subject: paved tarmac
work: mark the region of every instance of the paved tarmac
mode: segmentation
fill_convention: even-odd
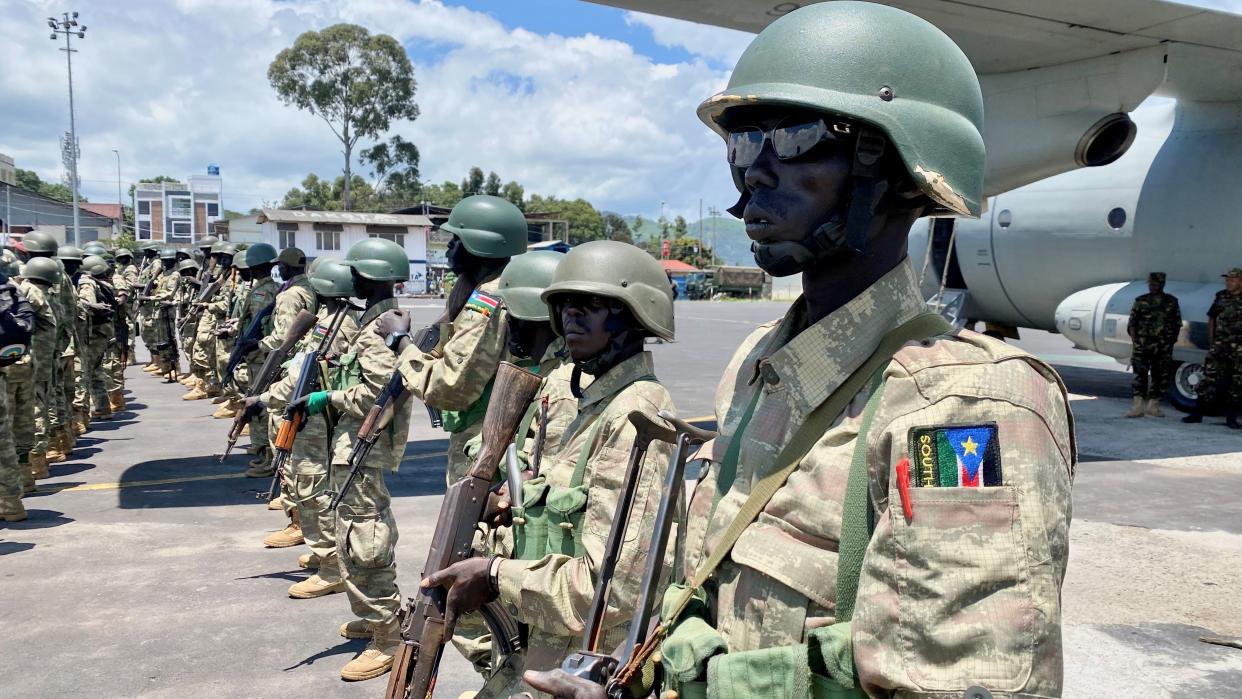
[[[384,679],[351,685],[338,680],[337,671],[365,645],[336,636],[336,626],[352,618],[343,594],[309,601],[288,599],[285,588],[306,574],[295,566],[300,549],[263,550],[260,539],[285,523],[254,497],[269,484],[241,477],[247,456],[239,452],[220,465],[228,422],[211,419],[209,402],[181,402],[182,387],[163,383],[133,368],[128,372],[130,409],[82,437],[72,460],[53,467],[52,474],[26,502],[32,516],[25,522],[0,526],[0,654],[6,669],[0,697],[141,696],[363,697],[381,695]],[[1024,331],[1021,345],[1057,366],[1073,394],[1081,460],[1075,481],[1071,560],[1063,593],[1067,697],[1235,696],[1242,685],[1242,650],[1200,643],[1201,634],[1242,636],[1242,435],[1214,424],[1184,425],[1170,418],[1127,420],[1129,374],[1113,360],[1074,350],[1059,336]],[[760,323],[778,317],[786,305],[778,303],[678,302],[678,342],[653,346],[658,374],[671,389],[682,416],[710,415],[715,385],[733,349]],[[444,437],[427,426],[420,406],[414,406],[413,429],[401,470],[388,479],[402,536],[398,552],[399,580],[408,593],[416,583],[443,489]],[[450,698],[479,684],[461,657],[448,651],[437,696]],[[419,321],[430,321],[439,311],[434,301],[404,300]]]

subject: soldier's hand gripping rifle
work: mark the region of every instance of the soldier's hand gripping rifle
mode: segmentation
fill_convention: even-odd
[[[274,499],[278,493],[285,466],[290,457],[293,445],[307,418],[305,411],[293,407],[297,400],[319,389],[321,382],[320,365],[338,334],[349,309],[349,303],[344,303],[332,317],[326,332],[313,352],[307,354],[303,359],[297,380],[284,411],[279,429],[273,443],[274,451],[272,463],[274,468],[273,478],[266,498],[269,502]]]
[[[573,676],[592,681],[604,687],[609,699],[634,699],[652,690],[651,677],[642,678],[643,669],[662,639],[665,629],[658,627],[648,638],[648,632],[655,599],[667,582],[661,574],[683,482],[686,462],[691,449],[715,437],[715,433],[697,428],[661,410],[660,419],[672,425],[671,430],[636,411],[628,416],[638,432],[620,499],[606,544],[594,597],[586,622],[582,650],[566,658],[560,669]],[[598,646],[602,634],[608,594],[633,504],[641,463],[640,447],[654,439],[675,444],[665,478],[643,577],[627,638],[617,657],[601,653]]]
[[[452,289],[447,300],[444,312],[433,323],[418,330],[411,338],[412,342],[421,352],[429,353],[436,349],[441,339],[441,325],[447,323],[451,323],[461,312],[480,283],[463,275]],[[432,428],[440,429],[443,425],[441,409],[426,404],[426,408]]]
[[[500,362],[494,387],[483,421],[481,448],[470,470],[449,488],[444,498],[422,574],[423,578],[471,556],[474,531],[483,518],[492,481],[507,447],[512,440],[526,408],[537,392],[541,383],[540,377],[508,362]],[[402,643],[397,652],[386,694],[389,699],[426,699],[433,691],[444,646],[449,640],[444,618],[447,593],[442,587],[419,591],[417,597],[409,599],[402,613],[401,629]],[[493,602],[480,610],[503,654],[511,654],[517,647],[516,629],[504,622],[508,616]]]
[[[250,380],[247,397],[257,396],[264,392],[275,378],[281,367],[296,344],[316,322],[316,315],[303,309],[293,320],[280,346],[269,353],[260,369]],[[235,417],[229,432],[226,450],[218,461],[223,462],[230,454],[246,423],[252,415],[247,409],[242,408]]]
[[[264,335],[263,322],[273,312],[275,303],[273,302],[260,310],[251,321],[242,334],[236,341],[221,381],[222,387],[227,388],[232,381],[236,370],[248,354],[255,349]],[[311,323],[315,316],[311,313]]]
[[[216,280],[202,286],[199,292],[195,297],[187,310],[183,315],[183,319],[179,328],[179,332],[183,332],[187,325],[201,317],[204,309],[203,304],[208,300],[213,297],[222,285],[224,279],[216,279]]]
[[[172,302],[166,301],[161,303],[159,310],[160,321],[164,328],[166,336],[165,340],[154,347],[156,351],[167,353],[170,368],[170,377],[166,382],[176,382],[179,369],[180,357],[174,320],[175,306]]]

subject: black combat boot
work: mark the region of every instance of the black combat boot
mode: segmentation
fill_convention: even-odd
[[[1201,413],[1197,412],[1191,412],[1191,413],[1182,418],[1180,422],[1187,423],[1200,423],[1203,421],[1203,417]]]
[[[1237,411],[1234,407],[1226,410],[1225,414],[1226,420],[1224,425],[1231,429],[1242,429],[1242,425],[1239,425]]]

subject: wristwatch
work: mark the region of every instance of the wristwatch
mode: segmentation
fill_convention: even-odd
[[[384,341],[386,346],[391,350],[395,352],[399,350],[399,344],[402,338],[409,337],[409,332],[394,332],[396,333],[391,333],[386,336]]]

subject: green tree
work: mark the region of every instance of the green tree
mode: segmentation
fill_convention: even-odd
[[[673,226],[673,230],[677,237],[682,237],[688,235],[688,224],[686,220],[683,216],[679,215],[676,218]]]
[[[176,178],[164,175],[158,175],[154,177],[146,177],[138,179],[138,183],[153,183],[176,182],[181,181]],[[128,194],[131,200],[135,193],[136,185],[131,184],[128,190]]]
[[[37,193],[43,196],[67,203],[72,201],[72,192],[67,185],[43,181],[34,171],[17,168],[15,174],[17,186]],[[79,195],[79,202],[88,201]]]
[[[308,31],[298,36],[292,47],[282,50],[268,67],[268,80],[282,101],[321,117],[344,146],[343,207],[349,211],[354,178],[351,168],[354,148],[360,138],[376,138],[388,129],[394,119],[416,119],[419,111],[414,99],[416,85],[412,64],[398,41],[387,34],[372,35],[362,26],[338,23],[319,32]]]
[[[332,210],[332,188],[330,183],[321,179],[314,173],[309,173],[303,180],[300,188],[292,188],[286,193],[280,208],[291,209],[305,208],[315,210]]]
[[[610,212],[603,213],[604,235],[606,239],[630,243],[634,240],[629,226],[624,219],[620,215]]]
[[[493,171],[489,173],[483,186],[483,193],[493,196],[501,196],[502,185],[500,177]]]
[[[460,202],[463,197],[462,190],[458,184],[450,181],[446,181],[441,184],[424,186],[422,190],[422,200],[433,205],[450,208]]]
[[[562,200],[555,197],[543,197],[539,195],[531,195],[528,201],[527,210],[537,212],[550,212],[566,220],[569,228],[569,243],[573,245],[604,238],[604,225],[603,216],[588,202],[581,198],[573,200]]]
[[[523,187],[515,181],[510,181],[501,188],[500,196],[511,202],[524,212],[525,209],[525,191]]]
[[[483,193],[485,181],[485,177],[481,168],[472,166],[466,178],[462,180],[460,188],[464,196],[468,196]]]
[[[647,222],[645,218],[640,214],[635,216],[632,228],[633,234],[641,234],[641,230]]]
[[[377,144],[361,152],[361,160],[371,166],[375,180],[374,189],[377,195],[388,204],[411,204],[417,201],[421,188],[419,177],[419,166],[420,156],[417,146],[398,135],[394,135],[389,142]]]
[[[232,220],[245,217],[252,214],[248,214],[236,211],[230,210],[226,208],[223,212],[223,216],[225,220]]]
[[[701,268],[711,265],[711,253],[710,248],[707,244],[700,245],[698,238],[687,235],[681,235],[670,242],[670,258]]]

